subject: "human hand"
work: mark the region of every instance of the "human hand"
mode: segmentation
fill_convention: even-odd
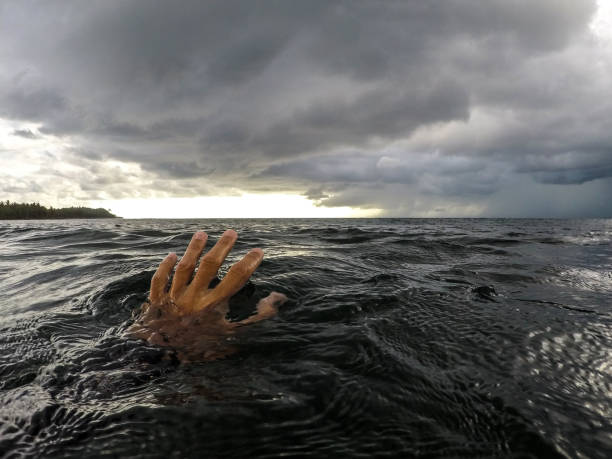
[[[128,330],[130,336],[144,339],[153,344],[171,346],[183,351],[187,349],[190,356],[195,352],[202,352],[205,358],[218,358],[220,338],[232,334],[237,327],[247,325],[276,315],[278,306],[286,301],[286,296],[277,292],[273,292],[258,303],[256,314],[240,322],[231,322],[226,319],[229,299],[241,289],[263,260],[263,252],[260,248],[253,249],[240,261],[233,265],[221,281],[214,287],[210,289],[211,281],[216,278],[219,268],[231,250],[238,236],[234,230],[226,230],[213,248],[201,258],[197,272],[193,273],[207,241],[206,233],[199,231],[195,233],[184,255],[176,268],[172,281],[169,286],[171,274],[177,260],[176,254],[171,253],[162,261],[151,281],[149,302],[144,304],[140,315]]]

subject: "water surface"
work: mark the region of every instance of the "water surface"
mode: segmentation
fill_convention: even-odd
[[[609,457],[612,453],[612,220],[427,220],[399,219],[343,220],[112,220],[18,221],[0,223],[0,455],[58,457],[279,457],[485,457],[528,456]],[[181,365],[163,350],[123,337],[134,311],[146,299],[149,280],[160,260],[170,251],[182,252],[197,228],[209,232],[209,247],[227,227],[238,230],[240,238],[228,260],[234,263],[252,247],[263,247],[267,256],[252,280],[251,297],[232,302],[231,318],[240,319],[252,313],[257,299],[276,289],[291,297],[275,319],[254,325],[235,340],[240,351],[226,359]]]

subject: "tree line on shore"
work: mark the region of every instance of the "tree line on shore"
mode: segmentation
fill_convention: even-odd
[[[18,203],[7,201],[0,201],[0,219],[4,220],[17,219],[58,219],[81,218],[115,218],[117,217],[107,210],[102,208],[75,207],[59,208],[48,207],[43,206],[38,203]]]

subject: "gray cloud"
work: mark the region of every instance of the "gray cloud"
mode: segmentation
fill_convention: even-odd
[[[31,130],[29,129],[15,129],[12,133],[12,135],[21,137],[29,139],[36,139],[40,137],[40,136]]]
[[[44,121],[48,119],[52,119],[56,114],[61,113],[66,109],[66,103],[64,98],[56,92],[47,88],[12,88],[10,82],[3,82],[3,85],[10,87],[2,89],[0,93],[0,99],[2,102],[0,110],[0,115],[10,119],[18,119],[38,121]]]
[[[588,26],[596,11],[595,1],[549,0],[450,0],[385,2],[361,1],[257,2],[183,1],[179,8],[170,2],[137,0],[93,2],[19,0],[0,4],[0,121],[36,124],[37,130],[14,128],[11,135],[35,142],[38,134],[67,145],[63,157],[67,168],[85,168],[90,172],[63,176],[86,198],[97,199],[107,194],[129,198],[131,181],[134,197],[158,192],[186,196],[223,190],[226,185],[246,191],[298,191],[322,205],[348,205],[381,209],[390,215],[426,213],[434,209],[454,215],[521,213],[509,198],[517,185],[554,201],[565,192],[549,193],[545,190],[570,190],[585,197],[612,177],[612,135],[607,125],[612,116],[612,92],[608,81],[612,68],[612,44],[595,37]],[[112,174],[109,161],[126,162],[136,167],[128,182],[124,173]],[[13,191],[45,183],[41,174],[13,185]],[[594,216],[610,210],[576,197]],[[415,197],[398,207],[395,197],[410,194]]]

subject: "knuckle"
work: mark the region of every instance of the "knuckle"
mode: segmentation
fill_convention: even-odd
[[[236,266],[232,267],[229,274],[231,274],[232,278],[235,278],[239,280],[246,280],[250,277],[250,273],[249,271],[245,266],[241,265],[234,265]]]
[[[220,257],[216,256],[206,256],[201,260],[200,264],[208,267],[212,267],[217,268],[221,265],[223,261]]]
[[[195,263],[190,260],[182,260],[178,265],[176,269],[180,272],[184,272],[193,271],[195,267]]]

